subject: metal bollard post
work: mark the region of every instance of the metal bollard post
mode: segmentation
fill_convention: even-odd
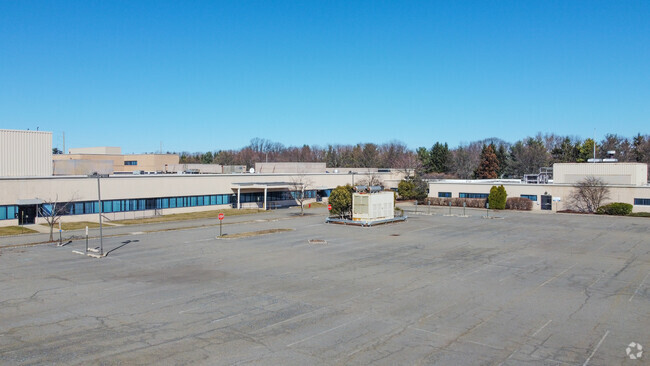
[[[418,203],[416,199],[415,204],[415,213],[417,213],[417,203]]]
[[[430,216],[431,212],[430,208],[431,204],[430,206],[430,201],[427,201],[428,207],[428,213]]]
[[[489,217],[489,203],[487,203],[486,206],[486,217],[490,218]]]
[[[85,254],[89,253],[88,252],[88,226],[86,226],[85,231],[85,237],[86,241],[85,248]]]
[[[463,202],[463,216],[466,216],[465,212],[466,206],[466,202]]]
[[[452,204],[450,200],[449,205],[449,215],[451,215],[451,208]]]

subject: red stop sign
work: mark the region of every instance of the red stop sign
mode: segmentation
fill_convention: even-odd
[[[331,210],[332,208],[331,204],[328,204],[328,210]]]
[[[218,215],[218,219],[221,220],[223,220],[225,216],[223,213],[219,213]]]

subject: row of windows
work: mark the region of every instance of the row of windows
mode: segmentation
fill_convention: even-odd
[[[489,194],[477,193],[459,193],[459,198],[488,198]],[[452,196],[451,192],[438,192],[438,197],[441,198],[451,198]],[[537,201],[537,195],[521,195],[520,197],[529,199],[532,201]]]
[[[195,196],[179,197],[157,198],[114,200],[106,200],[102,201],[102,213],[137,211],[160,209],[189,207],[230,204],[234,201],[230,195],[207,195],[205,196]],[[91,214],[99,212],[97,201],[87,201],[85,202],[75,202],[68,205],[65,210],[64,214],[70,215]],[[52,209],[47,205],[42,205],[47,212]]]
[[[522,198],[526,198],[532,201],[537,201],[537,195],[527,195],[523,194],[519,196]]]
[[[129,166],[129,165],[131,166],[135,166],[137,165],[137,161],[124,161],[124,165]]]
[[[459,193],[459,197],[462,198],[488,198],[489,194],[479,193]]]
[[[300,191],[279,191],[275,192],[267,192],[267,201],[277,201],[294,200],[298,198],[301,193]],[[241,203],[254,202],[264,202],[264,193],[260,192],[256,192],[254,193],[244,193],[240,194],[240,199]],[[318,192],[314,190],[304,190],[304,199],[312,198],[316,198]]]
[[[650,198],[635,198],[634,201],[634,205],[650,205]]]
[[[106,213],[175,208],[231,204],[236,203],[236,195],[226,194],[216,195],[156,198],[137,199],[107,200],[102,201],[102,212]],[[67,204],[61,211],[61,215],[70,215],[95,214],[99,212],[99,205],[97,201],[84,201]],[[268,192],[267,197],[267,201],[274,201],[293,200],[301,194],[297,191],[282,191],[278,192]],[[0,220],[13,219],[17,218],[18,207],[14,205],[0,206]],[[262,191],[257,193],[247,193],[241,194],[241,202],[263,202],[264,199]],[[305,198],[316,198],[318,192],[314,190],[308,190],[304,192]],[[48,213],[52,211],[52,205],[43,203],[42,208]],[[65,204],[58,204],[60,209]]]
[[[0,206],[0,220],[11,219],[13,219],[17,217],[18,207],[14,205],[10,205],[6,206]]]

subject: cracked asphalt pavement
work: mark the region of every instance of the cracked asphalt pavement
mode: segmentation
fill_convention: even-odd
[[[60,248],[52,244],[0,249],[0,364],[125,365],[165,364],[242,365],[388,365],[423,364],[450,365],[648,365],[650,353],[635,361],[626,356],[626,346],[633,341],[650,350],[650,220],[635,218],[506,212],[494,214],[503,220],[483,220],[484,211],[468,210],[470,217],[447,217],[445,209],[433,209],[433,215],[412,215],[407,222],[368,228],[325,224],[322,214],[265,221],[247,220],[223,227],[228,234],[288,227],[294,231],[230,240],[215,240],[219,227],[209,226],[183,230],[128,234],[106,238],[103,246],[110,254],[100,260],[72,253],[85,247],[81,239]],[[324,239],[327,244],[309,244],[309,239]]]

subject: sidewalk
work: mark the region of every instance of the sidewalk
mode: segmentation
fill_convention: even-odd
[[[134,233],[141,233],[154,232],[166,230],[179,230],[198,227],[219,226],[219,219],[201,219],[197,220],[190,220],[176,221],[161,223],[112,226],[105,225],[102,230],[103,237],[127,235]],[[300,214],[300,207],[290,207],[292,208],[264,211],[257,213],[226,217],[223,221],[223,225],[229,225],[256,222],[264,222],[288,219],[295,217]],[[45,243],[49,242],[49,227],[38,225],[32,225],[42,227],[38,228],[39,233],[0,237],[0,248],[14,246]],[[85,237],[85,229],[69,231],[63,231],[62,236],[64,242],[71,240],[79,240]],[[304,208],[305,215],[316,215],[327,216],[327,208]],[[89,238],[99,238],[99,228],[89,229]],[[55,228],[54,237],[58,242],[58,229]],[[36,228],[30,225],[29,228],[36,230]]]

